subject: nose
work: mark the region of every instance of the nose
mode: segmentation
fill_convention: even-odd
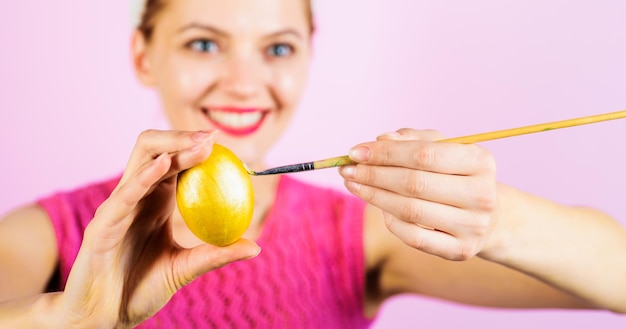
[[[260,63],[252,56],[245,56],[239,55],[229,57],[228,60],[223,63],[221,84],[225,92],[238,99],[244,99],[253,97],[258,94],[263,87],[262,68],[262,63]]]

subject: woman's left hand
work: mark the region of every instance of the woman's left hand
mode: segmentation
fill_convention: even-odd
[[[429,130],[402,129],[397,132],[380,136],[373,142],[360,144],[351,150],[350,157],[358,164],[342,167],[339,172],[344,178],[348,190],[365,201],[383,210],[386,224],[389,230],[409,246],[449,260],[467,260],[481,252],[487,243],[495,223],[495,214],[498,207],[498,185],[496,178],[495,161],[490,153],[477,145],[467,145],[433,141],[443,139],[439,133]]]

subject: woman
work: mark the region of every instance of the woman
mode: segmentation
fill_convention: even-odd
[[[376,141],[355,146],[349,154],[360,164],[340,169],[348,190],[361,199],[302,183],[288,176],[255,177],[255,218],[244,239],[223,249],[203,244],[185,228],[173,201],[175,174],[207,158],[215,141],[228,146],[254,170],[264,169],[263,156],[288,124],[301,96],[311,55],[310,40],[314,28],[309,2],[287,0],[179,1],[149,1],[132,45],[136,73],[141,82],[157,90],[173,131],[146,131],[138,139],[123,176],[43,199],[36,205],[16,210],[0,222],[1,264],[17,264],[0,269],[0,281],[8,283],[1,293],[0,322],[17,326],[104,327],[142,325],[146,327],[366,327],[382,301],[398,293],[415,293],[476,305],[516,307],[602,308],[624,313],[626,263],[613,252],[626,248],[626,232],[613,220],[595,210],[563,207],[495,182],[494,158],[479,146],[429,142],[441,137],[437,132],[406,129],[381,135]],[[26,233],[42,242],[36,246],[8,245],[4,237]],[[589,286],[585,272],[597,268],[597,282]],[[37,269],[26,272],[18,265],[26,258]],[[589,236],[602,236],[603,244],[587,243]]]

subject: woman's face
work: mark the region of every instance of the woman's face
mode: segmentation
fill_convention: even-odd
[[[229,147],[250,166],[259,166],[266,152],[285,129],[291,118],[299,101],[305,85],[310,57],[310,28],[304,1],[282,0],[178,0],[166,2],[164,9],[157,15],[151,40],[145,41],[139,33],[135,37],[133,47],[136,70],[142,82],[157,89],[166,115],[173,130],[209,130],[218,129],[222,132],[219,143]]]

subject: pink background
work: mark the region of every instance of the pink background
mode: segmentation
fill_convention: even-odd
[[[379,133],[405,127],[439,129],[448,137],[626,109],[626,1],[529,0],[525,1],[325,0],[317,3],[319,29],[310,85],[294,123],[270,155],[270,164],[298,162],[344,154],[352,144],[373,139]],[[68,188],[121,172],[138,133],[145,128],[165,128],[154,94],[138,85],[129,66],[129,4],[124,1],[66,1],[20,0],[0,3],[0,144],[1,164],[0,213],[58,189]],[[566,204],[586,204],[605,210],[626,224],[625,194],[626,190],[626,155],[623,144],[626,139],[626,121],[616,121],[483,143],[498,158],[500,181]],[[414,297],[397,297],[386,303],[375,328],[451,327],[524,328],[625,328],[626,318],[605,312],[526,311],[500,311],[471,308]],[[301,178],[342,188],[337,172],[332,170],[301,174]]]

